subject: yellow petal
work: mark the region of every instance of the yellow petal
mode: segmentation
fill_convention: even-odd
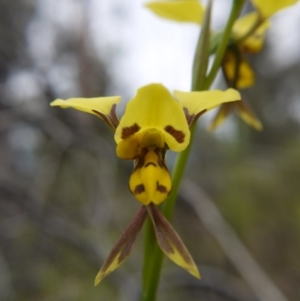
[[[154,1],[146,3],[145,6],[151,10],[156,14],[161,17],[169,19],[180,22],[191,22],[201,24],[203,18],[204,12],[203,8],[198,0],[186,0],[184,1]]]
[[[245,101],[246,100],[241,100],[241,101],[225,104],[222,105],[219,109],[216,116],[214,118],[208,129],[208,131],[212,131],[214,130],[223,123],[230,113],[235,109],[236,109],[238,114],[242,120],[254,128],[259,131],[263,128],[262,124],[258,118],[250,107]]]
[[[198,269],[196,265],[184,244],[179,236],[172,226],[162,214],[159,210],[155,205],[151,203],[147,208],[149,214],[151,218],[154,228],[158,244],[163,252],[167,256],[174,262],[195,277],[200,279],[200,275]]]
[[[265,19],[259,26],[251,35],[238,44],[240,48],[241,46],[242,51],[246,52],[255,53],[260,52],[264,43],[266,31],[270,26],[270,21]],[[252,12],[238,19],[235,23],[233,27],[233,31],[234,39],[238,40],[242,38],[246,35],[251,31],[253,27],[258,20],[259,16],[258,12]]]
[[[164,201],[167,197],[171,190],[172,184],[171,178],[168,170],[165,164],[159,149],[152,149],[144,151],[146,152],[137,160],[135,168],[130,178],[129,185],[131,191],[138,201],[142,203],[143,205],[147,205],[151,202],[158,205]]]
[[[171,150],[176,151],[181,151],[185,149],[189,143],[190,135],[188,124],[187,124],[184,113],[180,105],[163,85],[159,84],[150,84],[139,89],[136,96],[128,102],[125,112],[115,133],[115,140],[117,144],[133,135],[135,135],[143,140],[143,138],[146,132],[154,132],[159,133],[157,137],[162,137],[161,139],[166,143]],[[158,143],[161,144],[160,138],[157,138]],[[123,149],[122,152],[127,153]]]
[[[57,99],[50,104],[52,106],[59,106],[62,108],[73,108],[77,110],[89,113],[97,116],[101,118],[105,121],[111,123],[115,128],[118,124],[118,121],[115,112],[116,105],[120,102],[121,98],[120,96],[113,96],[111,97],[107,97],[85,98],[72,98],[65,100]]]
[[[116,149],[116,153],[119,158],[127,160],[131,160],[135,159],[140,155],[141,149],[139,137],[139,135],[133,135],[119,142]]]
[[[224,103],[226,104],[222,104],[213,120],[209,126],[208,129],[209,133],[210,132],[214,130],[223,123],[232,111],[235,105],[235,103]]]
[[[263,129],[262,123],[260,121],[248,104],[243,100],[242,101],[236,104],[236,106],[239,115],[242,119],[244,121],[248,124],[254,128],[259,131]]]
[[[240,100],[241,98],[240,93],[233,89],[228,89],[225,91],[218,90],[210,91],[202,91],[190,92],[174,91],[174,94],[185,111],[188,120],[192,123],[203,113],[214,108],[220,104]]]
[[[113,248],[108,257],[102,266],[100,270],[95,279],[95,285],[99,284],[102,279],[112,272],[122,264],[129,256],[136,238],[142,227],[147,216],[147,212],[145,207],[143,205],[134,218],[127,227],[124,231],[119,239]]]
[[[297,3],[299,1],[295,0],[252,0],[253,5],[257,8],[263,18],[267,18],[278,12],[278,11],[283,9],[287,7]]]
[[[253,86],[254,82],[254,74],[253,70],[250,65],[245,59],[241,57],[238,62],[239,64],[237,80],[235,84],[237,88],[242,89],[247,88]],[[230,86],[235,78],[235,74],[237,70],[237,59],[233,53],[229,51],[227,51],[224,58],[223,65],[223,71],[227,80]]]

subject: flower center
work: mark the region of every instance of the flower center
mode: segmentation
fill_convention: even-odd
[[[160,131],[154,128],[150,128],[145,130],[140,134],[140,144],[142,148],[147,147],[147,148],[151,147],[150,148],[155,146],[161,149],[162,148],[164,147],[164,138]]]

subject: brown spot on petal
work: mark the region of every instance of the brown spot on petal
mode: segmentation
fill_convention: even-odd
[[[123,128],[122,131],[121,138],[124,139],[125,139],[134,134],[140,130],[140,128],[136,123],[132,125],[133,126]]]
[[[138,185],[135,187],[135,188],[133,193],[136,194],[140,194],[144,192],[145,190],[145,186],[142,184]]]
[[[166,187],[162,185],[161,186],[157,180],[156,185],[157,185],[156,190],[162,193],[167,193],[168,192]]]
[[[168,133],[173,136],[178,143],[183,143],[184,141],[185,134],[181,131],[179,131],[173,128],[173,127],[169,125],[165,127],[164,130]]]

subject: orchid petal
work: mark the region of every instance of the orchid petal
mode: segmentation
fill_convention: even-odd
[[[243,58],[242,57],[238,60],[234,54],[230,51],[226,51],[223,63],[223,71],[226,78],[230,85],[233,81],[234,81],[236,76],[236,72],[238,72],[235,85],[238,88],[242,89],[247,88],[253,86],[254,82],[254,72],[249,63]],[[238,69],[236,65],[236,64],[238,63],[239,64]]]
[[[262,124],[251,108],[246,102],[246,101],[242,99],[241,101],[228,104],[223,104],[219,109],[216,116],[214,118],[208,129],[208,131],[212,131],[216,129],[217,127],[221,125],[233,110],[236,109],[238,114],[242,120],[252,127],[258,131],[262,130],[263,127]]]
[[[255,53],[260,52],[262,48],[264,43],[265,37],[266,32],[269,27],[271,22],[268,20],[263,21],[254,32],[250,34],[247,38],[243,39],[243,37],[247,35],[252,29],[259,20],[259,16],[258,12],[252,12],[238,19],[235,23],[233,27],[233,31],[234,39],[238,40],[241,39],[243,40],[239,43],[239,47],[242,48],[242,51],[250,53]]]
[[[157,146],[162,147],[165,142],[172,151],[181,151],[185,149],[189,143],[190,135],[189,129],[184,114],[180,105],[172,96],[168,90],[162,84],[151,84],[138,89],[136,96],[128,102],[125,112],[115,133],[115,140],[117,144],[126,139],[134,135],[146,146],[146,142],[148,138],[150,144],[154,138],[160,144]],[[126,153],[126,150],[119,149],[119,153]]]
[[[258,131],[262,130],[263,128],[262,124],[258,118],[248,104],[243,100],[241,102],[237,103],[236,102],[236,106],[238,114],[244,122],[251,126]]]
[[[167,256],[174,262],[195,277],[200,279],[200,275],[197,267],[193,259],[178,234],[167,220],[155,205],[151,203],[147,208],[149,214],[151,218],[154,228],[158,244],[163,252]]]
[[[50,104],[52,106],[59,106],[62,108],[73,108],[77,110],[89,113],[95,115],[99,117],[109,124],[111,127],[116,128],[118,124],[118,120],[115,111],[116,105],[120,102],[121,98],[120,96],[113,96],[111,97],[106,97],[84,98],[72,98],[65,100],[57,99]]]
[[[175,90],[174,94],[183,108],[186,114],[187,119],[190,125],[191,124],[196,121],[199,116],[203,113],[210,110],[223,103],[231,102],[233,101],[237,101],[241,99],[239,92],[233,89],[228,89],[225,91],[218,90],[210,91],[184,92]]]
[[[218,111],[213,120],[209,126],[207,130],[210,132],[214,130],[223,123],[232,111],[235,103],[224,103],[226,104],[222,104],[218,110]]]
[[[95,279],[95,285],[98,285],[102,279],[112,272],[117,268],[127,259],[131,252],[132,248],[137,236],[141,229],[147,216],[147,211],[143,205],[134,218],[127,227],[124,231],[119,239],[113,248],[105,262],[103,264],[100,270]]]
[[[204,12],[203,8],[198,0],[187,0],[183,1],[154,1],[146,3],[145,6],[157,15],[163,18],[170,19],[179,22],[190,22],[200,24],[202,23]]]

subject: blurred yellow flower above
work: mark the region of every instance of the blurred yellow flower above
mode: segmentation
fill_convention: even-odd
[[[270,0],[252,0],[252,3],[256,10],[238,19],[235,23],[232,29],[232,36],[223,59],[222,68],[224,76],[228,86],[239,89],[244,89],[253,86],[255,81],[254,71],[243,54],[248,54],[258,53],[262,48],[264,43],[266,32],[270,25],[269,18],[279,11],[298,2],[295,0],[282,0],[278,1]],[[186,0],[184,1],[171,0],[167,1],[152,1],[147,3],[146,7],[156,14],[160,16],[174,21],[195,23],[201,25],[204,13],[204,9],[198,0]],[[209,130],[213,130],[225,121],[228,115],[235,110],[242,119],[248,124],[258,130],[262,130],[262,124],[245,100],[239,102],[227,104],[223,104],[210,125]]]

